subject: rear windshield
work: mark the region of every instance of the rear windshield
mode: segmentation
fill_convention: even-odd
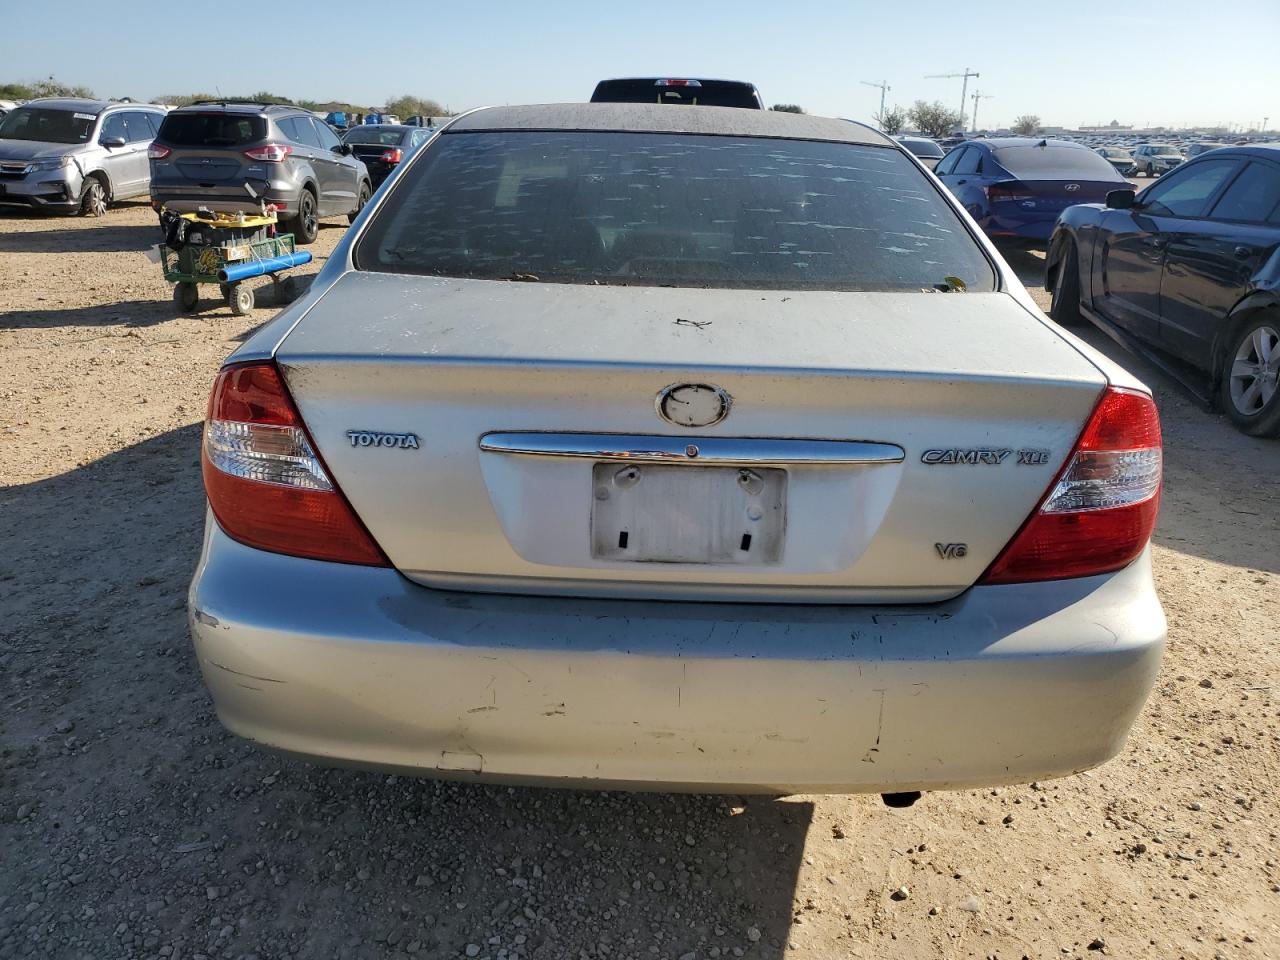
[[[666,80],[643,78],[599,81],[592,95],[591,102],[657,103],[662,104],[716,106],[756,109],[763,108],[759,96],[753,85],[745,82],[705,80]]]
[[[1048,179],[1075,178],[1105,180],[1123,179],[1111,164],[1093,151],[1082,147],[1018,145],[993,148],[998,163],[1016,177],[1024,179]]]
[[[940,146],[932,140],[913,138],[899,140],[906,149],[917,157],[930,158],[940,158],[944,156],[944,152]]]
[[[346,143],[372,144],[390,146],[401,145],[406,131],[380,129],[376,126],[362,126],[353,129],[345,134],[343,138]]]
[[[267,125],[265,119],[257,115],[219,112],[205,113],[182,113],[175,112],[167,115],[161,125],[158,138],[166,143],[178,146],[239,146],[256,142],[265,138]]]
[[[374,271],[490,279],[729,288],[864,290],[935,289],[958,276],[971,290],[993,290],[995,278],[987,258],[925,175],[897,149],[837,143],[674,134],[521,131],[456,133],[438,137],[391,193],[356,248],[358,267]]]
[[[18,107],[6,115],[0,123],[0,139],[76,144],[87,142],[90,136],[97,118],[97,114],[64,109]]]

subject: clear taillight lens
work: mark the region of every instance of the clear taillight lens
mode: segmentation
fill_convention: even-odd
[[[165,146],[153,142],[148,148],[147,153],[148,158],[155,160],[164,159],[172,153],[171,149]]]

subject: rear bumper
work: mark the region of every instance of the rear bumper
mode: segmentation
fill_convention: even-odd
[[[204,552],[189,595],[195,653],[222,720],[231,731],[274,748],[330,762],[448,777],[565,785],[778,793],[924,790],[991,785],[1064,775],[1099,764],[1120,750],[1155,678],[1164,644],[1165,621],[1152,584],[1148,555],[1114,575],[1033,585],[975,588],[952,601],[928,606],[880,607],[679,603],[484,595],[431,590],[412,584],[394,571],[289,558],[238,545],[209,521]]]
[[[177,213],[194,212],[201,208],[228,213],[249,212],[258,208],[261,199],[278,206],[281,216],[296,214],[297,210],[298,189],[286,183],[268,183],[264,181],[252,181],[253,195],[248,192],[241,181],[217,187],[195,188],[190,182],[174,183],[156,183],[153,179],[150,191],[152,206],[157,209],[163,206]]]

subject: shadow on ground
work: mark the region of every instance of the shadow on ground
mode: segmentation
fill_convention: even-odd
[[[61,913],[56,931],[43,934],[42,955],[154,954],[165,943],[181,954],[364,957],[413,945],[423,956],[462,956],[467,944],[529,958],[648,957],[652,945],[665,957],[744,949],[753,957],[783,957],[812,803],[754,798],[584,792],[455,784],[324,768],[269,753],[231,737],[218,725],[189,651],[184,592],[198,555],[204,508],[197,459],[200,425],[192,423],[51,479],[0,489],[0,626],[0,754],[9,758],[0,810],[0,847],[5,850],[0,902],[27,903],[37,892]],[[74,719],[73,735],[54,731],[57,718]],[[22,805],[30,811],[20,822],[11,813]]]

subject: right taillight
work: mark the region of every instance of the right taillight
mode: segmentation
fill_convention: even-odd
[[[385,150],[380,157],[381,162],[389,164],[397,164],[403,159],[403,151],[398,147]]]
[[[1032,517],[1027,521],[986,572],[980,584],[1002,584],[1078,577],[1110,572],[1128,565],[1143,551],[1151,536],[1158,512],[1162,470],[1161,430],[1156,406],[1148,394],[1109,386],[1096,406],[1067,463]]]
[[[220,527],[232,538],[258,549],[308,558],[366,565],[389,565],[386,558],[331,479],[308,434],[274,363],[230,365],[221,371],[213,388],[202,443],[202,472],[209,503]]]
[[[292,153],[292,148],[287,145],[274,143],[250,149],[244,151],[245,156],[255,161],[276,162],[283,162]]]

